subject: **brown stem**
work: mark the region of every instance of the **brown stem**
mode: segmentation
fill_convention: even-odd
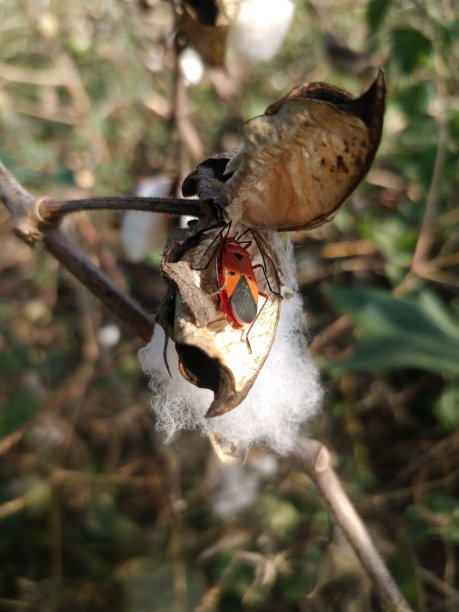
[[[412,263],[412,269],[416,274],[426,261],[433,239],[433,224],[437,207],[438,195],[440,184],[441,175],[444,165],[447,149],[447,120],[442,116],[440,119],[438,143],[431,181],[426,204],[423,220]]]
[[[47,250],[68,270],[130,328],[134,333],[147,342],[151,339],[154,327],[154,323],[150,315],[145,311],[126,293],[114,285],[102,271],[68,241],[64,234],[58,229],[51,229],[43,230],[43,241]]]
[[[99,210],[133,210],[145,212],[163,213],[183,215],[198,217],[201,212],[200,204],[196,201],[187,199],[177,198],[158,198],[127,196],[121,196],[117,197],[100,197],[83,199],[60,201],[54,200],[50,198],[44,198],[38,201],[38,213],[42,222],[52,225],[57,225],[66,214],[88,210],[92,211]]]
[[[411,609],[398,588],[383,562],[361,520],[354,508],[330,464],[330,457],[326,448],[315,440],[300,441],[294,450],[293,455],[307,474],[313,481],[324,498],[334,519],[345,534],[365,569],[375,585],[382,601],[385,610],[393,612],[409,612]]]
[[[204,147],[198,133],[189,117],[188,108],[188,87],[185,79],[181,71],[179,54],[176,54],[175,61],[175,71],[174,94],[172,119],[178,134],[180,149],[184,148],[184,152],[178,151],[181,158],[185,153],[190,155],[196,163],[201,161],[204,156]],[[181,184],[187,172],[188,160],[184,158],[179,160],[179,184]]]
[[[32,240],[31,235],[37,233],[36,228],[31,228],[31,218],[33,213],[35,198],[14,178],[0,161],[0,199],[2,199],[13,218],[16,233],[24,237],[28,236]]]
[[[313,339],[309,345],[309,352],[314,355],[320,352],[326,346],[347,330],[350,329],[352,324],[348,316],[344,315],[341,316],[319,332]]]

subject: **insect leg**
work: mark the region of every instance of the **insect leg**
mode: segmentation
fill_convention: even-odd
[[[263,249],[262,249],[258,240],[255,234],[252,229],[248,230],[251,232],[262,258],[262,264],[253,265],[253,269],[260,268],[263,270],[264,276],[269,289],[271,293],[272,293],[281,299],[283,299],[279,292],[273,290],[270,283],[266,270],[266,261]]]
[[[249,353],[250,355],[252,352],[252,350],[248,336],[249,337],[250,332],[255,324],[258,318],[267,302],[267,295],[263,296],[266,298],[263,304],[257,314],[255,318],[248,329],[246,333],[245,340],[247,344]]]
[[[231,221],[222,228],[222,229],[212,240],[207,247],[203,254],[203,258],[215,243],[218,240],[222,237],[223,233],[227,230],[227,236],[231,225]],[[204,266],[196,267],[192,268],[193,270],[198,271],[202,271],[207,269],[215,255],[219,247],[217,246],[213,251],[210,257],[207,262]]]

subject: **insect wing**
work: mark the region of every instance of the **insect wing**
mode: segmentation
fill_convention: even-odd
[[[249,252],[237,243],[235,239],[230,238],[223,241],[219,262],[219,285],[221,287],[220,300],[222,308],[232,326],[237,327],[253,322],[257,314],[258,294],[258,287],[251,261]]]
[[[253,322],[257,314],[257,301],[255,300],[250,286],[245,275],[241,275],[237,284],[230,298],[232,314],[236,320],[241,325],[245,325]]]

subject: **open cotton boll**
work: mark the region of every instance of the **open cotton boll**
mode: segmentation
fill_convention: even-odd
[[[268,61],[273,58],[279,49],[289,28],[294,12],[294,6],[290,0],[277,0],[273,2],[266,2],[266,0],[243,0],[236,20],[229,30],[228,44],[230,49],[235,51],[237,55],[253,63]]]
[[[142,367],[150,379],[150,387],[153,393],[153,406],[157,419],[157,428],[165,433],[166,441],[170,441],[181,428],[197,428],[204,433],[211,432],[225,446],[234,447],[246,452],[254,444],[265,446],[280,454],[288,453],[294,445],[302,425],[318,412],[322,394],[317,371],[308,354],[304,331],[304,319],[301,300],[296,289],[291,249],[284,247],[277,235],[272,235],[270,239],[281,261],[281,273],[284,284],[280,316],[276,337],[269,355],[249,393],[239,406],[221,416],[208,419],[204,417],[214,395],[210,390],[197,388],[182,377],[178,370],[178,360],[173,343],[169,342],[167,355],[172,377],[167,372],[163,358],[164,332],[157,325],[151,342],[139,354]]]

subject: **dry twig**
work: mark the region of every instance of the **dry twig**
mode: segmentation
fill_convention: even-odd
[[[409,612],[410,608],[388,571],[369,536],[362,521],[356,512],[331,466],[329,453],[324,446],[313,440],[308,440],[298,444],[293,454],[304,470],[316,485],[327,504],[330,511],[336,522],[345,534],[368,574],[375,585],[382,601],[385,610],[393,612]]]

